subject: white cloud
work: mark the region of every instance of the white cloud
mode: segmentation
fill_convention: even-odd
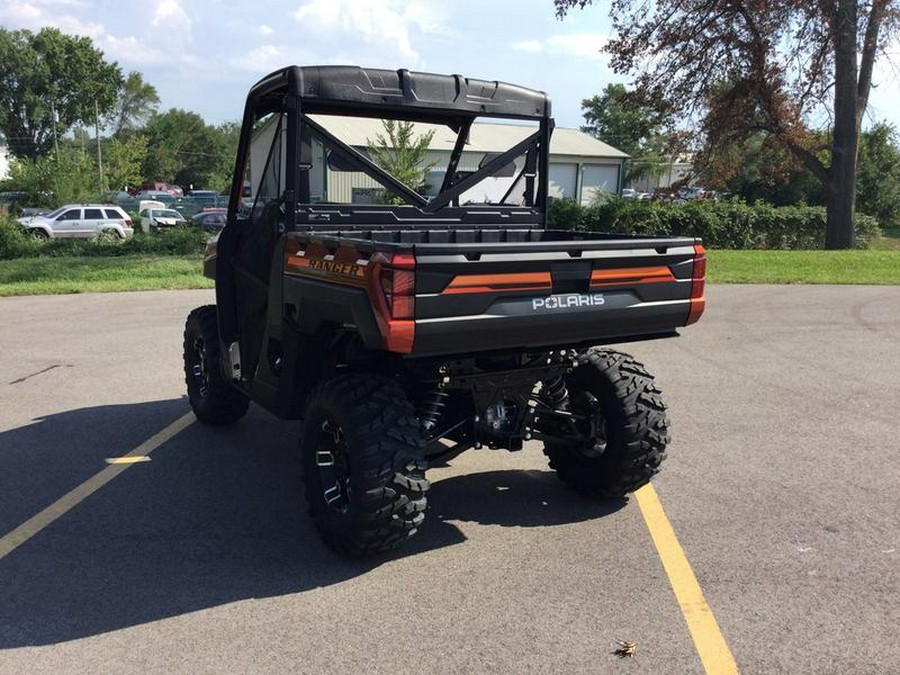
[[[393,46],[405,57],[417,60],[418,56],[412,47],[406,22],[391,0],[373,0],[364,4],[360,3],[355,0],[311,0],[295,11],[293,17],[298,22],[312,25],[330,32],[352,34],[366,42],[380,41],[384,44]]]
[[[33,0],[29,2],[14,1],[0,5],[0,24],[10,28],[22,28],[36,30],[46,27],[56,27],[65,33],[82,35],[94,38],[104,32],[103,25],[95,22],[85,22],[72,15],[61,13],[59,7],[66,7],[78,10],[82,5],[76,0]]]
[[[105,35],[98,40],[98,45],[103,51],[107,58],[121,62],[144,65],[145,64],[159,64],[172,62],[175,58],[167,51],[163,51],[148,45],[134,36],[129,36],[120,38],[112,35]]]
[[[244,57],[230,59],[230,63],[236,67],[252,72],[267,72],[278,67],[276,64],[272,69],[274,63],[284,64],[285,54],[282,48],[272,45],[262,45],[252,50]]]
[[[608,40],[604,35],[593,33],[580,33],[576,34],[553,35],[542,40],[531,40],[519,41],[512,44],[512,50],[529,53],[544,53],[563,56],[573,56],[601,60],[605,58],[601,50]]]
[[[406,20],[421,31],[432,36],[436,35],[448,37],[455,36],[458,32],[449,27],[450,20],[447,13],[445,4],[435,5],[419,0],[415,2],[403,3],[403,15]]]
[[[263,24],[257,27],[257,33],[264,37],[269,37],[275,32],[273,28],[265,24]]]
[[[584,33],[580,34],[558,35],[547,38],[546,43],[549,52],[576,56],[600,59],[604,57],[601,51],[608,39],[600,34]]]
[[[11,2],[0,7],[0,19],[3,23],[12,27],[36,27],[40,24],[43,14],[42,9],[34,3],[22,2]]]
[[[444,26],[442,13],[425,3],[408,3],[401,0],[308,0],[292,14],[295,20],[307,27],[314,27],[332,36],[339,36],[347,40],[362,42],[369,46],[376,46],[381,50],[394,51],[408,61],[414,63],[420,61],[418,52],[412,45],[411,30],[431,35],[446,35],[450,33]]]
[[[151,24],[155,27],[165,26],[189,31],[192,24],[190,17],[181,5],[178,0],[160,0],[156,7]]]
[[[303,50],[267,44],[255,48],[242,57],[234,57],[229,59],[229,64],[241,70],[258,74],[266,74],[292,64],[304,63],[310,61],[310,55]]]
[[[106,33],[106,29],[103,24],[94,22],[85,22],[74,16],[60,16],[52,18],[48,25],[58,28],[63,33],[90,37],[95,40],[101,37]]]
[[[81,0],[34,0],[34,4],[50,7],[62,6],[77,9],[86,8],[86,3]]]
[[[156,21],[177,21],[182,30],[190,28],[190,19],[179,14],[180,8],[174,0],[164,0],[157,8],[152,25],[144,25],[146,35],[141,38],[131,35],[120,37],[112,34],[103,23],[83,19],[66,11],[70,9],[77,12],[86,6],[79,0],[33,0],[29,2],[15,2],[0,7],[0,23],[13,28],[24,28],[36,31],[46,27],[55,27],[65,34],[89,37],[108,60],[113,60],[138,66],[183,62],[191,59],[182,50],[172,49],[162,50],[152,45],[159,43],[159,31],[166,31],[171,41],[171,28],[154,28]]]

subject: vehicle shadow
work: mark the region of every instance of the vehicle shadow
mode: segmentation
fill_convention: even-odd
[[[429,495],[429,517],[450,521],[456,520],[511,527],[538,527],[568,524],[600,518],[618,511],[628,503],[626,499],[598,502],[573,492],[557,479],[555,472],[548,470],[522,470],[510,469],[454,476],[433,483]]]
[[[546,526],[599,517],[611,511],[567,492],[550,472],[502,471],[456,476],[436,482],[430,496],[429,520],[419,535],[394,554],[368,559],[345,559],[334,554],[320,541],[308,516],[302,494],[296,423],[280,423],[254,407],[244,420],[228,429],[192,425],[153,453],[151,461],[134,465],[0,560],[0,649],[52,644],[103,633],[246,599],[288,595],[334,584],[362,575],[388,561],[463,543],[466,539],[451,519],[515,526]],[[0,475],[4,476],[3,504],[27,503],[29,512],[14,522],[4,515],[2,535],[105,467],[104,457],[124,454],[188,410],[185,401],[177,400],[82,409],[49,416],[27,426],[0,433]],[[42,466],[36,477],[20,472]]]

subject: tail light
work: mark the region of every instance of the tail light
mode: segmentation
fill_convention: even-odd
[[[705,308],[705,280],[707,264],[707,260],[704,247],[700,244],[695,244],[691,285],[690,306],[689,314],[685,326],[690,325],[698,321],[702,314]]]
[[[408,254],[398,254],[393,257],[388,264],[379,268],[379,283],[387,304],[388,312],[391,319],[413,319],[415,314],[415,291],[414,258]]]
[[[378,253],[372,256],[374,289],[370,284],[370,295],[376,310],[376,319],[389,351],[408,354],[412,351],[415,327],[415,276],[414,272],[415,260],[411,254],[402,253],[391,256]]]
[[[131,218],[126,218],[124,222],[126,227],[133,227],[133,222]]]

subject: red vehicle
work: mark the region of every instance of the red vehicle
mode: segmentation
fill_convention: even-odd
[[[140,188],[134,192],[143,191],[163,191],[175,196],[183,196],[183,190],[178,186],[169,184],[165,182],[151,181],[147,182],[143,182],[140,187]]]

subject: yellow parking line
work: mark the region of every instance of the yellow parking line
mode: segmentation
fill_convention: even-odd
[[[121,457],[108,458],[105,460],[107,464],[132,464],[152,461],[150,457],[145,455],[135,456],[126,455]]]
[[[126,461],[113,463],[7,534],[0,539],[0,560],[7,555],[130,467],[133,463],[127,458],[147,458],[139,461],[146,461],[152,452],[182,431],[195,420],[193,412],[186,414],[147,440],[123,457],[117,459]]]
[[[702,664],[708,675],[732,675],[738,673],[737,666],[684,552],[664,511],[654,488],[649,484],[635,492],[637,501],[686,622]]]

